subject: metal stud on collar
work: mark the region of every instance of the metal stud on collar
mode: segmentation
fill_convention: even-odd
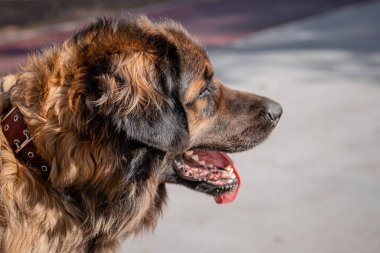
[[[20,147],[20,140],[16,139],[13,141],[17,149],[21,148]]]

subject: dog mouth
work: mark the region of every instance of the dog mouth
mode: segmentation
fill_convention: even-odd
[[[175,159],[174,166],[174,170],[178,176],[182,179],[179,183],[181,183],[197,191],[203,192],[214,196],[216,203],[221,204],[230,203],[236,198],[240,185],[240,177],[234,164],[230,157],[225,153],[216,151],[192,150],[184,153]]]

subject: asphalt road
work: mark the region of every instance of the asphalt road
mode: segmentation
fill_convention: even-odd
[[[177,0],[166,4],[149,6],[137,9],[123,9],[119,6],[120,11],[116,12],[105,8],[103,14],[100,10],[96,11],[97,16],[106,15],[120,16],[127,12],[138,14],[145,14],[154,19],[171,18],[181,22],[192,34],[196,36],[205,44],[212,47],[225,44],[247,36],[254,32],[298,19],[332,10],[349,4],[367,1],[365,0],[315,0],[311,1],[299,0],[224,0],[199,0],[193,1],[185,0],[181,1]],[[60,42],[69,37],[76,31],[80,30],[85,24],[92,22],[96,18],[86,18],[86,19],[50,25],[46,24],[40,27],[9,33],[0,33],[0,76],[16,70],[24,62],[26,55],[39,50],[55,42]],[[21,4],[20,8],[25,5],[36,5],[36,9],[41,8],[42,1],[28,1],[24,2],[0,1],[0,13],[16,15],[23,12],[12,12],[12,9],[7,10],[7,4]],[[83,3],[77,0],[78,10],[83,11]],[[70,10],[75,2],[70,0]],[[56,13],[58,18],[63,13]],[[112,0],[120,4],[118,0]],[[21,15],[18,19],[24,19]],[[153,2],[156,0],[148,0]]]

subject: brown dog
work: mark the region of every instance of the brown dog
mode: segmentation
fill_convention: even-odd
[[[235,198],[240,181],[235,166],[225,153],[245,150],[254,147],[266,138],[279,120],[282,110],[280,105],[264,97],[228,89],[215,77],[205,50],[188,35],[181,26],[173,22],[153,23],[144,17],[130,17],[119,21],[101,20],[83,30],[61,45],[53,47],[31,57],[19,73],[3,79],[0,108],[2,121],[0,139],[0,252],[71,252],[114,252],[119,241],[144,229],[153,228],[165,202],[165,183],[177,183],[211,195],[220,203],[230,202]],[[20,140],[14,136],[24,136],[26,140]]]

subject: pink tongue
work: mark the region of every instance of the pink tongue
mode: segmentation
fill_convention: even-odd
[[[233,162],[225,153],[217,152],[198,151],[195,153],[199,156],[200,160],[204,160],[206,163],[210,163],[214,165],[215,166],[223,168],[229,164],[231,165],[237,178],[238,182],[238,186],[234,191],[230,191],[214,197],[215,202],[219,204],[226,204],[232,202],[236,197],[237,196],[240,185],[240,177],[236,168]]]
[[[236,197],[238,193],[238,189],[239,189],[238,187],[235,191],[227,192],[225,193],[214,197],[215,202],[218,204],[226,204],[232,202]]]
[[[230,158],[226,155],[226,158],[230,161],[230,165],[231,164],[238,181],[238,186],[234,191],[230,191],[214,197],[215,202],[219,204],[226,204],[232,202],[236,197],[237,196],[240,185],[241,180],[237,170],[234,164]]]

